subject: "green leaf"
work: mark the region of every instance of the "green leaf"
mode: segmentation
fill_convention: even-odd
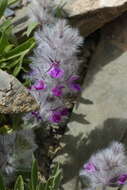
[[[0,26],[0,30],[4,32],[11,26],[11,21],[8,19],[4,21]]]
[[[56,164],[52,171],[52,176],[54,176],[58,173],[56,172],[59,172],[59,164]]]
[[[5,63],[3,66],[5,67],[5,69],[9,70],[15,67],[17,67],[15,66],[19,63],[19,59],[17,59],[12,62],[8,64],[9,63]],[[3,62],[0,66],[0,68],[2,64],[3,64]],[[5,64],[6,64],[6,65],[5,66]]]
[[[19,176],[16,181],[15,185],[14,186],[14,190],[24,190],[24,182],[22,176]]]
[[[8,6],[9,6],[17,2],[18,1],[22,1],[20,0],[8,0]]]
[[[29,37],[33,30],[38,26],[38,22],[32,22],[28,24],[28,26],[27,30],[24,34],[28,35],[26,36]]]
[[[59,18],[61,18],[68,15],[67,14],[66,12],[65,14],[64,7],[67,3],[68,2],[61,2],[61,5],[60,6],[56,6],[55,10],[54,13],[55,11],[55,16]]]
[[[0,68],[3,69],[7,68],[6,67],[6,64],[8,63],[4,62],[0,64]]]
[[[62,179],[61,171],[58,171],[54,178],[53,183],[53,188],[54,190],[58,190]]]
[[[12,75],[16,77],[20,72],[22,67],[20,62],[14,69],[12,74],[14,74]]]
[[[13,44],[9,44],[5,47],[4,52],[7,53],[15,46]]]
[[[47,186],[48,187],[44,190],[58,190],[58,188],[59,188],[62,177],[60,167],[59,169],[59,164],[56,164],[55,168],[54,168],[51,176],[48,181]]]
[[[14,130],[8,125],[2,125],[4,126],[0,127],[0,134],[8,134],[12,132]]]
[[[39,184],[36,189],[37,190],[44,190],[45,186],[45,184],[43,183],[39,183]]]
[[[6,61],[22,55],[23,54],[27,55],[26,54],[35,46],[35,39],[33,38],[28,39],[26,42],[25,42],[15,48],[8,53],[7,53],[5,58],[0,60],[0,62]]]
[[[1,174],[0,172],[0,190],[6,190],[5,187],[2,175]]]
[[[1,37],[0,40],[0,54],[3,54],[4,50],[9,44],[8,39],[4,32],[3,32]]]
[[[7,70],[8,72],[15,67],[17,67],[15,66],[19,63],[19,59],[18,59],[14,60],[14,61],[9,63],[9,64],[6,62],[0,63],[0,68],[4,70]]]
[[[19,62],[15,68],[13,72],[13,74],[15,77],[20,73],[22,66],[23,61],[25,54],[24,54],[19,58]]]
[[[31,188],[32,190],[36,190],[36,189],[38,182],[38,169],[37,162],[35,159],[32,164],[31,175]]]
[[[7,6],[7,0],[0,0],[0,19],[2,17]]]
[[[25,82],[22,84],[27,87],[28,87],[32,85],[32,83],[30,79],[25,79]]]
[[[49,185],[50,187],[49,179],[48,179],[44,187],[44,190],[50,190]]]

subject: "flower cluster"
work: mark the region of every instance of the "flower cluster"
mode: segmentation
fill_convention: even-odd
[[[115,187],[119,187],[121,185],[127,184],[127,157],[126,157],[124,148],[123,144],[117,142],[113,142],[109,147],[98,152],[92,155],[86,164],[84,164],[83,168],[80,172],[80,176],[83,176],[89,179],[91,187],[93,189],[99,186],[100,185],[102,185],[105,190],[107,186]]]
[[[80,91],[81,89],[78,83],[79,78],[78,73],[80,65],[80,62],[77,57],[78,48],[82,44],[83,40],[79,33],[77,29],[74,29],[67,25],[66,20],[62,19],[58,19],[54,17],[52,13],[53,7],[51,9],[52,2],[43,0],[33,0],[33,3],[31,11],[31,15],[35,20],[39,22],[41,27],[35,34],[35,38],[37,42],[37,47],[35,48],[33,57],[31,57],[32,62],[30,68],[31,66],[31,71],[26,77],[32,81],[32,85],[29,89],[31,93],[35,98],[40,106],[40,111],[31,113],[31,116],[35,116],[35,120],[41,121],[41,120],[55,123],[59,123],[63,121],[67,116],[69,112],[68,111],[65,105],[65,96],[72,95]]]

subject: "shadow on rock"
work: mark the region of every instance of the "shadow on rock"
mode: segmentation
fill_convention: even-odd
[[[101,33],[101,37],[100,42],[99,42],[94,54],[93,55],[91,59],[90,64],[87,75],[85,81],[86,81],[83,87],[81,87],[85,90],[87,86],[91,85],[91,84],[93,81],[96,74],[103,69],[104,66],[111,63],[114,60],[118,61],[117,60],[123,53],[127,51],[127,27],[126,23],[127,17],[127,13],[124,13],[124,14],[115,20],[108,24],[103,27]]]
[[[90,124],[90,122],[84,118],[87,116],[84,114],[78,114],[73,112],[71,115],[71,121],[69,122],[75,121],[82,124]]]
[[[79,171],[83,165],[90,157],[93,153],[101,149],[106,147],[113,141],[118,141],[123,142],[127,147],[127,121],[126,119],[112,118],[111,119],[107,119],[104,123],[103,127],[98,126],[89,134],[87,135],[86,133],[86,137],[82,137],[85,136],[79,132],[79,135],[75,137],[70,134],[65,135],[63,142],[65,146],[61,152],[59,152],[59,155],[64,155],[66,153],[67,157],[66,161],[62,164],[64,178],[63,176],[63,184],[67,183],[67,182],[76,177],[78,177],[79,173]]]

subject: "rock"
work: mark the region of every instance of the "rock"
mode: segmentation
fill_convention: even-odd
[[[22,4],[25,6],[31,1],[29,0],[22,0]]]
[[[28,17],[27,13],[28,15],[28,7],[24,7],[21,9],[19,9],[15,11],[15,16],[13,20],[12,21],[12,22],[15,27],[14,31],[13,31],[16,36],[17,34],[26,30],[29,22]]]
[[[15,10],[17,8],[21,8],[21,3],[22,2],[18,1],[17,2],[11,5],[10,4],[10,8]]]
[[[67,12],[70,18],[70,20],[72,24],[80,29],[81,33],[82,34],[86,36],[98,29],[100,28],[106,23],[121,15],[121,14],[127,10],[127,0],[67,0],[69,1],[64,0],[65,4],[64,8],[65,12]],[[62,1],[58,0],[56,1],[60,2]]]
[[[62,6],[64,10],[67,14],[70,20],[70,23],[74,26],[79,28],[82,35],[87,36],[91,33],[102,27],[103,25],[119,16],[127,10],[127,0],[111,0],[113,1],[105,0],[67,0],[69,1],[64,0],[62,1],[62,5],[66,5],[64,7]],[[23,9],[18,10],[15,12],[16,16],[13,21],[14,25],[16,24],[16,30],[13,32],[16,34],[20,32],[25,30],[28,24],[28,8],[29,7],[25,6],[21,8]],[[61,5],[61,0],[55,0],[57,5]],[[28,0],[22,0],[23,4],[27,5]]]
[[[102,148],[106,147],[110,142],[114,140],[121,141],[127,146],[127,26],[126,22],[127,18],[127,13],[117,19],[113,22],[103,28],[101,34],[101,38],[97,48],[90,62],[90,66],[83,86],[83,90],[78,102],[73,111],[70,123],[68,125],[68,129],[62,140],[64,147],[55,158],[54,162],[57,161],[61,163],[63,170],[63,182],[62,186],[63,190],[82,190],[79,178],[78,179],[79,171],[83,165],[89,158],[93,153]],[[112,187],[106,190],[112,190]]]
[[[29,112],[38,109],[38,106],[34,98],[28,91],[16,78],[1,70],[0,71],[0,113],[6,114],[15,113]]]
[[[5,17],[11,17],[15,15],[15,13],[12,9],[8,8],[5,10],[4,16],[5,14]]]
[[[70,24],[73,24],[71,25],[79,28],[82,35],[87,36],[103,26],[103,25],[119,16],[124,13],[127,9],[127,0],[111,0],[113,1],[105,0],[67,0],[69,1],[63,0],[61,5],[61,1],[62,0],[55,0],[56,4],[58,4],[59,5],[63,7],[64,11],[65,12],[66,12],[70,20]],[[21,7],[23,8],[15,12],[16,16],[13,21],[14,25],[16,22],[16,29],[15,34],[25,30],[28,24],[28,7],[26,6],[29,1],[28,0],[24,0],[22,1],[25,6]],[[66,6],[62,6],[63,5],[65,5]]]

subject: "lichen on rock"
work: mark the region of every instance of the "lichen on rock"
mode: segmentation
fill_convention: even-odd
[[[0,113],[7,114],[16,113],[20,113],[33,111],[38,109],[38,107],[39,107],[34,98],[28,91],[14,76],[10,75],[7,73],[1,70],[0,71]]]

